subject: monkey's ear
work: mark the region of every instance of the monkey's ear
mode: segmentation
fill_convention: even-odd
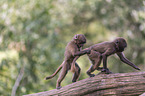
[[[78,38],[78,34],[74,36],[74,39],[77,40]]]

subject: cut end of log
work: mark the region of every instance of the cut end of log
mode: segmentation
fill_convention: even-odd
[[[134,72],[132,73],[122,73],[104,74],[99,74],[94,77],[89,78],[81,80],[63,87],[62,88],[58,90],[56,89],[48,91],[32,94],[26,95],[23,96],[51,96],[49,95],[58,96],[77,96],[103,96],[113,95],[122,96],[131,96],[133,95],[138,96],[144,93],[145,91],[145,72]]]

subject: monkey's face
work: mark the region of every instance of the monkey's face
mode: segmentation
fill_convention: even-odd
[[[74,36],[75,41],[77,45],[79,48],[83,47],[83,46],[86,42],[86,37],[82,34],[78,34]]]
[[[86,42],[86,38],[82,37],[80,37],[75,41],[77,42],[77,46],[80,48],[83,47]]]
[[[117,51],[121,52],[124,51],[124,50],[127,46],[126,40],[123,38],[120,37],[116,39],[115,42],[118,46],[119,50]]]
[[[77,45],[79,48],[83,47],[86,42],[78,41]]]

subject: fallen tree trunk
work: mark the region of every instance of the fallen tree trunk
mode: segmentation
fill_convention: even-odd
[[[124,73],[108,74],[100,74],[94,77],[89,78],[78,81],[75,83],[70,84],[58,90],[56,89],[48,91],[38,93],[27,95],[24,96],[51,96],[49,95],[58,96],[77,96],[103,96],[113,95],[122,96],[128,96],[130,95],[137,96],[145,92],[145,72],[135,72],[133,73]]]

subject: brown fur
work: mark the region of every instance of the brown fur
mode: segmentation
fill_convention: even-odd
[[[50,76],[46,77],[46,79],[50,79],[53,78],[61,69],[61,72],[57,81],[56,88],[59,89],[61,88],[61,83],[62,81],[65,77],[68,71],[68,70],[72,69],[71,70],[74,74],[74,76],[72,82],[76,82],[77,78],[78,79],[80,72],[81,69],[80,68],[76,62],[75,62],[78,57],[85,54],[89,54],[90,52],[90,50],[87,50],[81,51],[81,49],[86,42],[86,40],[85,36],[81,34],[78,34],[74,36],[72,40],[68,43],[66,47],[64,56],[65,56],[64,60],[63,62],[55,72],[56,73],[54,73]],[[74,64],[72,67],[72,62],[74,62]]]
[[[97,44],[94,45],[88,48],[89,49],[91,50],[91,53],[89,54],[88,55],[89,58],[92,63],[92,65],[88,71],[87,70],[87,74],[91,77],[95,76],[94,74],[90,74],[95,70],[101,70],[101,71],[106,73],[107,74],[111,73],[107,67],[107,57],[109,57],[111,55],[116,53],[119,57],[121,61],[125,63],[138,70],[140,70],[137,66],[132,63],[126,58],[125,57],[123,53],[124,50],[127,46],[126,40],[123,38],[119,37],[114,40],[115,41],[109,42],[104,42]],[[101,61],[103,58],[103,68],[99,67],[101,63]]]

